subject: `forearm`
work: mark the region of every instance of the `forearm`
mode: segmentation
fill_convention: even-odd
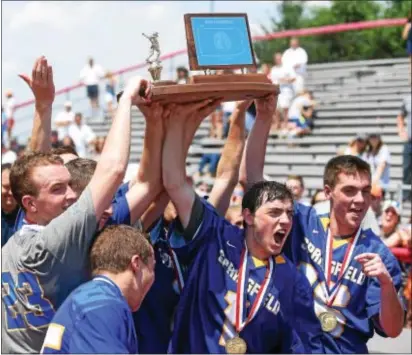
[[[381,328],[383,329],[386,335],[393,338],[398,336],[401,332],[403,327],[404,319],[404,310],[395,288],[392,282],[391,282],[381,285],[381,304],[379,316],[379,320]]]
[[[51,148],[50,140],[51,128],[52,104],[48,105],[36,105],[32,131],[30,143],[29,147],[31,151],[48,152]]]
[[[212,190],[209,197],[209,201],[221,215],[224,215],[230,203],[230,198],[233,191],[239,180],[239,170],[243,152],[245,145],[245,126],[244,122],[245,118],[245,112],[243,111],[235,110],[232,117],[232,121],[227,140],[224,146],[220,160],[217,169],[216,179]]]
[[[130,141],[131,104],[131,98],[122,97],[119,102],[119,106],[111,127],[95,172],[89,185],[91,189],[97,218],[100,218],[101,214],[110,203],[116,190],[123,179],[128,162],[129,157]]]
[[[156,122],[147,122],[150,120],[147,120],[146,125],[144,139],[143,151],[138,172],[137,181],[144,182],[148,182],[154,185],[161,185],[161,161],[162,157],[163,127],[161,120],[157,120]]]
[[[263,180],[263,173],[266,150],[267,142],[271,125],[271,118],[260,119],[257,117],[246,143],[246,147],[242,159],[240,171],[240,181],[244,188],[247,190],[255,183]]]
[[[141,221],[143,226],[143,231],[148,232],[153,225],[163,214],[170,200],[169,196],[165,190],[162,190],[157,196],[154,201],[150,204],[149,208],[145,211],[141,217]]]

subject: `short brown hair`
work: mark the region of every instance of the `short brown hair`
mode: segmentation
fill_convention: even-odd
[[[97,165],[96,161],[89,159],[82,158],[78,158],[70,161],[65,164],[71,176],[70,186],[78,194],[82,192],[86,187],[89,183],[95,171]]]
[[[292,180],[300,181],[299,182],[302,188],[304,187],[304,182],[302,176],[298,175],[290,175],[287,177],[287,181]]]
[[[350,175],[354,175],[357,173],[362,173],[367,174],[370,179],[371,177],[371,173],[369,164],[363,160],[355,156],[349,155],[341,155],[333,158],[329,160],[325,167],[323,179],[324,185],[328,185],[329,187],[334,188],[338,181],[338,174],[342,173]]]
[[[70,146],[63,146],[56,148],[52,148],[51,151],[52,154],[59,155],[59,156],[65,154],[72,154],[76,156],[78,156],[78,154],[74,147]]]
[[[134,255],[138,255],[146,265],[153,252],[146,235],[137,229],[126,225],[113,225],[105,228],[98,234],[92,247],[90,253],[90,264],[93,276],[103,271],[111,272],[116,274],[127,270]]]
[[[26,195],[37,196],[38,192],[36,187],[31,179],[32,172],[34,168],[42,166],[57,165],[63,165],[63,160],[58,156],[50,153],[34,152],[29,152],[16,160],[14,164],[12,165],[10,173],[10,184],[13,195],[20,207],[24,209],[22,202],[22,197]]]

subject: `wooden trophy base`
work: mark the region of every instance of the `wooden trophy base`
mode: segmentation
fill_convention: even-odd
[[[279,95],[279,87],[272,84],[266,76],[262,74],[223,74],[219,75],[200,75],[192,77],[189,84],[176,84],[170,81],[160,82],[154,82],[152,101],[166,103],[185,103],[201,101],[207,99],[216,99],[221,98],[224,102],[231,101],[239,101],[247,99],[255,99],[264,97],[271,94]]]

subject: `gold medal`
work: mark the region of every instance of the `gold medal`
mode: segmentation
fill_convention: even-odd
[[[247,350],[247,345],[245,341],[245,340],[238,336],[234,336],[236,337],[229,339],[226,343],[225,348],[227,353],[230,354],[245,354]]]
[[[338,321],[336,315],[331,312],[327,312],[329,311],[325,312],[324,312],[319,315],[319,319],[321,324],[322,330],[325,332],[330,332],[334,330],[337,326],[338,325]]]

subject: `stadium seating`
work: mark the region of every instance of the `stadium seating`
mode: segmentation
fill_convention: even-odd
[[[385,144],[387,144],[391,153],[391,196],[396,199],[396,193],[402,180],[402,144],[397,134],[396,120],[403,97],[411,93],[411,88],[408,82],[408,58],[390,59],[335,63],[312,64],[308,66],[307,88],[313,91],[318,105],[318,118],[315,122],[315,128],[312,135],[303,138],[283,139],[271,135],[269,139],[265,167],[265,175],[283,182],[288,174],[298,174],[304,177],[309,193],[322,186],[322,176],[324,163],[332,157],[358,133],[380,133]],[[208,138],[209,120],[207,119],[201,125],[189,152],[188,167],[191,172],[195,171],[202,154],[206,152],[219,152],[225,141]],[[144,133],[144,119],[137,111],[133,123],[133,131],[131,155],[131,161],[138,162],[141,152],[142,140]],[[90,123],[98,135],[106,135],[109,126],[99,123]],[[403,211],[405,217],[410,215],[410,203]]]

